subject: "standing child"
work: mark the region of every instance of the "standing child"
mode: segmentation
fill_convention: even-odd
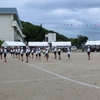
[[[45,54],[46,59],[48,62],[49,54],[48,47],[47,49],[46,47]]]
[[[21,57],[21,61],[23,61],[23,57],[24,53],[23,48],[22,46],[20,52]]]
[[[43,54],[45,58],[45,48],[43,48]]]
[[[18,48],[16,46],[15,50],[15,54],[17,59],[18,52]]]
[[[38,48],[39,58],[40,61],[41,59],[41,50],[42,49]]]
[[[18,51],[17,52],[19,61],[20,59],[20,47],[18,47]]]
[[[69,61],[70,59],[71,51],[69,47],[68,46],[67,50]]]
[[[38,58],[39,53],[38,48],[36,48],[36,61]]]
[[[54,51],[54,59],[58,58],[57,57],[57,53],[56,55],[57,51],[57,48],[55,46]]]
[[[31,53],[33,59],[34,57],[34,48],[32,48]]]
[[[3,49],[4,48],[0,47],[0,59],[2,59]]]
[[[90,46],[88,46],[87,49],[88,60],[90,60]]]
[[[58,57],[59,61],[61,58],[61,49],[59,47],[58,51],[58,55],[59,59]]]
[[[6,55],[7,57],[7,49],[8,48],[4,47],[4,62],[7,62]]]
[[[29,47],[27,45],[26,47],[26,63],[28,63],[29,51]]]

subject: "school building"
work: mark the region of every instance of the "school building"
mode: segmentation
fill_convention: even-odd
[[[0,40],[7,41],[19,41],[23,42],[23,41],[25,37],[25,35],[23,35],[22,31],[22,27],[20,19],[16,8],[0,8]]]

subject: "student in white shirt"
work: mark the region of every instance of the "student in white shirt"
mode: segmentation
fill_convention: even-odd
[[[3,49],[4,48],[0,47],[0,59],[2,59]]]
[[[29,48],[30,47],[26,46],[26,63],[28,63],[28,59],[29,53]]]
[[[87,49],[88,60],[90,60],[90,46],[88,46]]]
[[[34,57],[34,48],[32,48],[31,53],[33,59]]]
[[[7,62],[6,55],[7,57],[7,49],[8,48],[4,47],[4,62]]]
[[[67,51],[69,60],[70,60],[71,50],[68,46],[67,48]]]
[[[48,61],[49,56],[49,52],[48,48],[46,48],[45,53],[46,60]]]
[[[13,55],[13,58],[15,58],[15,48],[14,46],[12,51]]]
[[[59,61],[61,58],[61,49],[59,47],[58,51],[58,55],[59,59],[58,57]]]
[[[38,58],[39,53],[38,48],[36,48],[36,61]]]
[[[24,53],[23,48],[22,46],[20,52],[21,57],[21,61],[23,61],[23,57]]]
[[[39,58],[40,61],[41,59],[41,50],[42,49],[38,48]]]
[[[17,46],[15,49],[15,54],[17,59],[18,50]]]
[[[57,48],[55,46],[54,51],[54,59],[58,58],[57,57],[57,53],[56,55],[57,51]]]
[[[20,59],[20,47],[18,47],[18,51],[17,52],[19,61]]]

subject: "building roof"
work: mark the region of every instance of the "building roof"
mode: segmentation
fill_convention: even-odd
[[[97,41],[87,41],[85,45],[100,45],[100,40],[95,40]]]
[[[5,47],[6,46],[26,46],[23,42],[13,41],[4,41],[1,46]]]
[[[63,42],[65,41],[61,41],[59,42],[52,42],[52,46],[71,46],[71,42],[69,41],[67,41]]]
[[[16,17],[19,24],[22,30],[22,25],[20,19],[16,8],[0,8],[0,14],[14,14]]]
[[[28,42],[28,46],[49,46],[48,42]]]

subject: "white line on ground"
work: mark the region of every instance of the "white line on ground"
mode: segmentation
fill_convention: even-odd
[[[74,80],[71,79],[60,75],[55,73],[48,70],[46,70],[37,66],[33,65],[29,63],[26,64],[29,65],[38,69],[42,70],[43,71],[51,74],[59,77],[63,79],[68,80],[72,82],[74,82],[78,84],[79,84],[90,87],[100,89],[100,87],[98,86],[96,86],[85,83]]]
[[[19,83],[19,82],[33,82],[33,81],[41,81],[41,80],[55,80],[55,79],[59,79],[57,76],[56,78],[42,78],[42,79],[33,79],[33,80],[16,80],[16,81],[4,81],[4,82],[0,82],[0,85],[1,83]],[[62,79],[60,78],[60,79]]]
[[[77,78],[84,77],[88,77],[99,76],[100,74],[96,74],[92,75],[86,75],[74,76],[68,76],[66,77]]]

